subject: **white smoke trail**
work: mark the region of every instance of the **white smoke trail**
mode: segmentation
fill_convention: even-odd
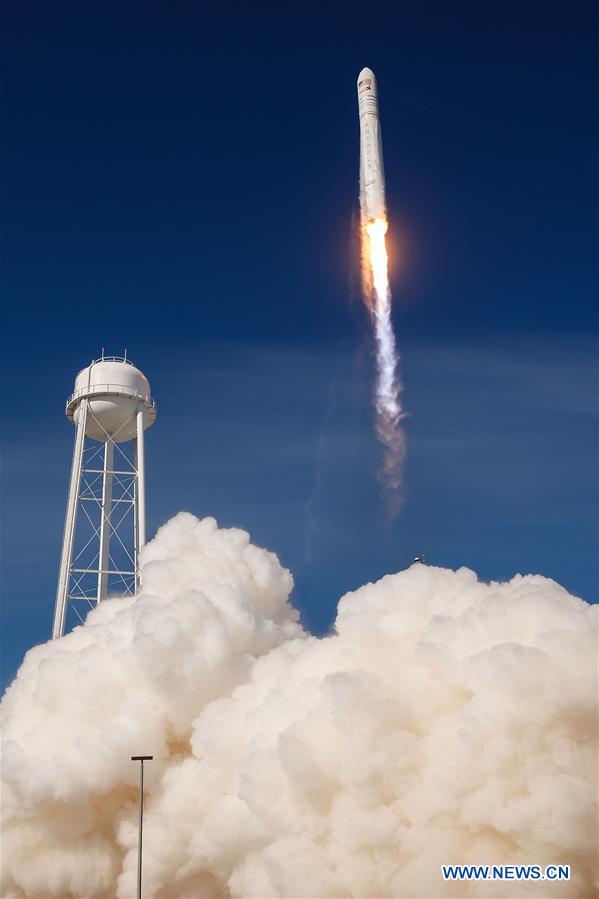
[[[586,897],[599,896],[596,861],[597,831],[596,611],[546,577],[517,575],[510,583],[482,583],[467,569],[453,571],[419,565],[365,586],[341,599],[333,635],[318,640],[303,631],[288,598],[293,579],[272,554],[253,546],[243,531],[218,529],[214,521],[181,513],[160,530],[143,552],[143,591],[133,600],[107,600],[74,632],[30,651],[4,699],[2,894],[6,899],[135,896],[138,770],[128,757],[148,752],[144,868],[145,899],[352,897]],[[441,878],[441,863],[571,864],[571,881],[554,883],[544,892],[525,881],[449,883]]]
[[[388,261],[385,240],[387,225],[386,221],[378,219],[362,228],[365,298],[373,320],[376,351],[376,381],[374,395],[376,417],[375,426],[378,437],[384,448],[383,481],[386,488],[386,497],[388,509],[392,516],[398,513],[402,500],[402,485],[405,460],[405,438],[401,423],[404,414],[400,399],[402,388],[399,376],[399,360],[391,318],[391,295],[388,277]]]

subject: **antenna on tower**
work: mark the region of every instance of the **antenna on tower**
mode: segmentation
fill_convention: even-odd
[[[66,416],[76,426],[76,430],[52,633],[53,639],[60,638],[68,627],[69,610],[76,616],[75,624],[84,620],[78,609],[88,610],[111,595],[133,596],[139,584],[139,553],[145,542],[145,464],[144,431],[155,422],[157,412],[146,376],[125,358],[106,356],[102,347],[102,358],[80,371],[75,380],[75,390],[66,403]]]

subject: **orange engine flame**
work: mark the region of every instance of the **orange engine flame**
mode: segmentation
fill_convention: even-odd
[[[378,298],[388,299],[389,288],[388,275],[388,259],[385,238],[389,223],[384,219],[376,219],[365,226],[368,237],[369,254],[368,254],[373,286]]]

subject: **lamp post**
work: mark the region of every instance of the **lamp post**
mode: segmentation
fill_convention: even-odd
[[[153,760],[153,756],[132,756],[131,760],[140,762],[140,809],[139,824],[138,847],[138,868],[137,891],[137,899],[142,899],[142,847],[143,825],[144,782],[144,761]]]

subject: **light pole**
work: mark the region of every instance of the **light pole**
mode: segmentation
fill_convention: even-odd
[[[139,824],[138,847],[138,869],[137,892],[137,899],[141,899],[142,895],[142,847],[143,825],[144,782],[144,761],[153,760],[153,756],[132,756],[131,760],[140,762],[140,811]]]

